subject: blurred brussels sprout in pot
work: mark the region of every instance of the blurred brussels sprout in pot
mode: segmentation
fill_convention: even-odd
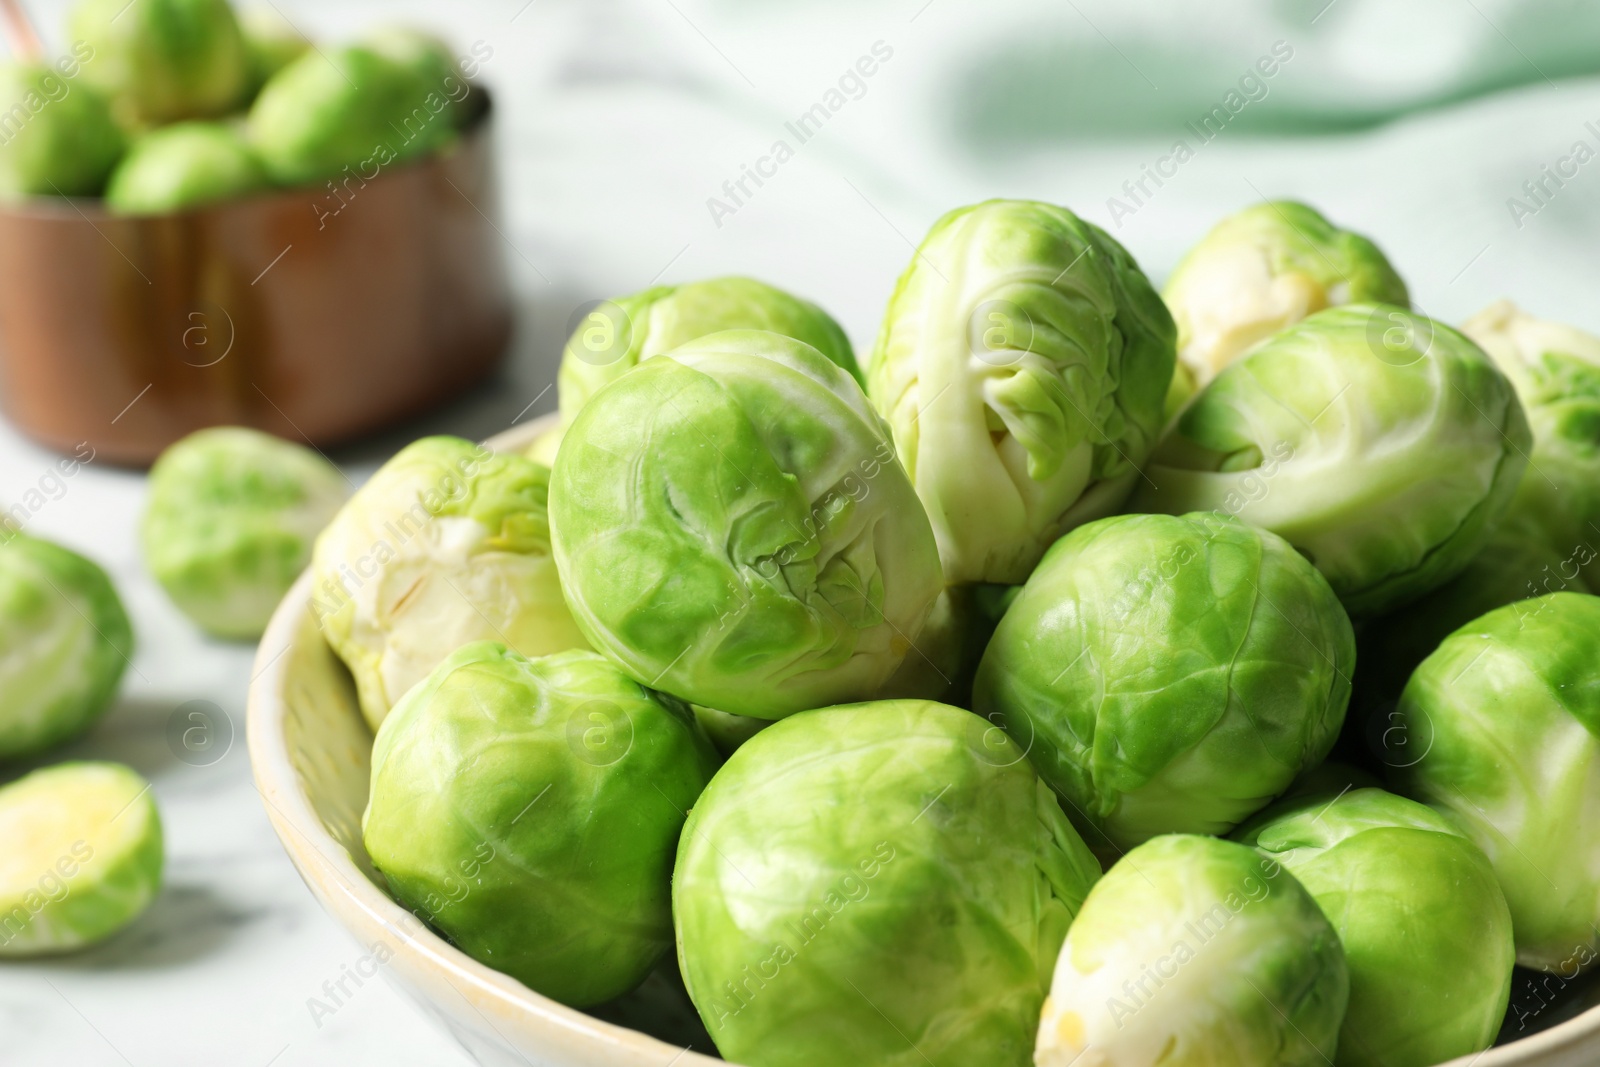
[[[80,79],[64,77],[60,70],[36,64],[7,64],[0,67],[0,199],[12,201],[34,196],[94,196],[100,193],[124,149],[124,137],[113,118],[106,99]]]
[[[1053,546],[1002,619],[982,658],[974,689],[974,710],[1004,727],[1066,802],[1067,812],[1102,858],[1166,832],[1225,833],[1285,790],[1295,778],[1329,753],[1345,714],[1355,656],[1351,624],[1323,577],[1281,537],[1224,516],[1194,514],[1185,516],[1133,515],[1104,519],[1077,529]]]
[[[146,566],[181,610],[206,631],[223,637],[258,638],[288,588],[311,561],[313,542],[350,493],[343,474],[326,459],[309,449],[246,427],[221,427],[194,432],[167,449],[152,468],[141,539]]]
[[[1026,1067],[1051,965],[1069,925],[1100,869],[1018,747],[970,713],[929,701],[881,701],[801,713],[759,733],[730,758],[695,806],[682,835],[672,887],[680,964],[690,994],[723,1057],[755,1067],[812,1067],[819,1064],[900,1065],[924,1062]]]
[[[239,21],[249,59],[252,78],[252,94],[281,69],[311,49],[311,41],[273,5],[247,7],[239,15]]]
[[[936,222],[896,286],[866,370],[869,395],[892,427],[898,453],[930,515],[948,583],[1021,583],[1050,544],[1066,530],[1119,509],[1161,425],[1174,362],[1174,331],[1169,313],[1135,262],[1114,239],[1064,208],[1038,202],[995,200],[950,212]]]
[[[550,548],[547,506],[549,471],[521,457],[497,454],[459,438],[440,436],[421,439],[395,455],[354,495],[317,539],[313,556],[313,604],[328,642],[352,672],[364,716],[375,730],[394,703],[453,650],[476,640],[500,640],[528,657],[587,646],[566,605]]]
[[[1519,964],[1570,976],[1595,961],[1600,950],[1600,647],[1600,596],[1563,592],[1497,609],[1454,632],[1420,665],[1405,689],[1398,710],[1398,727],[1414,739],[1415,757],[1392,776],[1400,791],[1447,814],[1487,855],[1510,906]]]
[[[1502,299],[1469,320],[1462,328],[1496,363],[1516,388],[1532,431],[1533,445],[1528,465],[1502,527],[1512,527],[1522,536],[1541,539],[1552,551],[1578,568],[1590,585],[1600,585],[1600,463],[1600,338],[1570,326],[1539,320]]]
[[[1289,870],[1316,901],[1338,933],[1351,974],[1349,1003],[1334,1059],[1335,1067],[1427,1067],[1489,1048],[1499,1030],[1508,1002],[1514,957],[1511,916],[1487,858],[1453,823],[1428,807],[1373,787],[1308,795],[1272,806],[1234,835]]]
[[[552,539],[568,603],[589,641],[638,679],[684,700],[730,713],[775,720],[796,711],[872,696],[901,663],[943,585],[929,522],[894,454],[887,430],[850,376],[808,344],[770,332],[748,330],[715,333],[646,362],[602,390],[584,407],[559,447],[550,493]]]
[[[1240,844],[1200,836],[1170,835],[1153,839],[1126,854],[1091,891],[1061,951],[1039,1025],[1035,1065],[1061,1067],[1092,1063],[1188,1067],[1226,1063],[1230,1067],[1324,1067],[1333,1060],[1349,990],[1349,976],[1337,933],[1305,889],[1277,863]]]
[[[105,195],[107,209],[118,214],[158,214],[246,195],[267,187],[266,173],[236,126],[217,122],[188,122],[160,128],[136,140],[110,178]]]
[[[1525,466],[1531,441],[1526,419],[1511,384],[1470,340],[1444,324],[1386,305],[1353,305],[1321,311],[1273,338],[1225,370],[1193,400],[1147,463],[1133,509],[1175,513],[1216,509],[1280,534],[1318,566],[1353,616],[1371,616],[1392,610],[1442,584],[1468,564],[1504,512]]]
[[[366,47],[411,69],[429,90],[447,100],[446,108],[454,122],[460,111],[459,106],[467,91],[467,82],[459,73],[455,54],[446,42],[430,32],[406,25],[390,25],[382,28],[364,37],[361,43]]]
[[[367,47],[349,46],[326,52],[308,52],[279,71],[265,85],[249,111],[249,138],[270,175],[278,184],[305,184],[346,174],[370,181],[385,167],[435,151],[454,135],[446,113],[450,99],[411,66]]]
[[[683,705],[643,688],[593,652],[574,650],[531,660],[487,640],[458,648],[400,702],[379,730],[373,751],[371,794],[362,825],[365,847],[398,900],[450,937],[464,952],[563,1003],[580,1007],[609,1000],[634,988],[673,944],[669,883],[683,819],[714,772],[718,759]]]
[[[0,528],[0,759],[30,755],[70,739],[88,729],[108,707],[133,652],[133,636],[128,616],[108,576],[97,564],[61,546]]]
[[[1202,386],[1258,343],[1325,308],[1350,303],[1382,303],[1409,307],[1408,289],[1383,254],[1368,238],[1337,228],[1312,207],[1291,201],[1257,203],[1223,220],[1183,257],[1162,292],[1177,326],[1179,357]]]
[[[163,124],[186,118],[219,117],[243,104],[252,84],[250,58],[234,10],[225,0],[79,0],[70,17],[70,33],[93,51],[82,67],[83,79],[108,94],[120,122],[136,128]]]
[[[105,939],[137,919],[159,892],[164,857],[161,821],[147,781],[125,765],[105,762],[69,762],[38,770],[0,788],[0,839],[7,843],[0,869],[0,957],[40,956],[72,951]]]
[[[658,286],[593,306],[577,319],[564,349],[557,377],[562,431],[572,422],[595,393],[642,362],[710,334],[727,330],[766,330],[807,343],[859,381],[860,373],[849,340],[835,321],[818,306],[752,278],[729,276],[673,286]],[[553,430],[541,453],[552,458],[562,432]]]

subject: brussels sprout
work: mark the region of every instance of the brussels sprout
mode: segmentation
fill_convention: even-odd
[[[67,952],[104,939],[128,925],[144,911],[159,890],[163,861],[163,838],[160,818],[147,781],[125,765],[106,762],[70,762],[38,770],[0,788],[0,837],[7,845],[0,867],[0,956],[18,957]]]
[[[1118,510],[1160,429],[1174,363],[1174,328],[1168,311],[1132,258],[1112,237],[1061,207],[1036,202],[995,200],[950,212],[936,222],[897,285],[866,369],[869,396],[890,423],[901,458],[931,518],[948,582],[1019,584],[1063,531]]]
[[[1179,358],[1203,385],[1254,346],[1316,312],[1338,304],[1374,302],[1409,307],[1407,287],[1380,250],[1365,237],[1336,227],[1313,208],[1289,200],[1256,204],[1224,219],[1182,258],[1162,293],[1177,325]]]
[[[1528,967],[1570,974],[1600,953],[1600,725],[1600,659],[1595,650],[1600,629],[1600,596],[1563,592],[1502,607],[1455,631],[1421,664],[1402,693],[1397,725],[1416,741],[1420,756],[1394,776],[1401,792],[1432,805],[1454,820],[1487,855],[1511,908],[1518,962]]]
[[[839,325],[819,307],[764,283],[746,277],[724,277],[675,286],[659,286],[597,305],[579,321],[564,349],[557,380],[563,432],[596,392],[644,361],[710,334],[727,330],[767,330],[807,343],[860,381],[860,375],[850,343]],[[554,431],[552,440],[538,447],[551,464],[562,431]]]
[[[409,26],[395,25],[385,27],[367,36],[362,42],[364,46],[411,69],[424,85],[443,102],[443,107],[455,117],[466,86],[465,81],[458,72],[456,57],[448,44],[432,33]]]
[[[412,67],[364,46],[348,46],[329,53],[309,52],[287,65],[267,82],[249,112],[249,137],[270,176],[281,185],[312,183],[346,173],[370,181],[382,168],[436,150],[453,135],[447,118],[442,117],[447,99]]]
[[[107,209],[119,214],[158,214],[246,195],[267,186],[266,174],[236,127],[216,122],[188,122],[161,128],[137,140],[112,175],[105,194]]]
[[[70,16],[70,33],[92,49],[92,59],[82,65],[82,79],[108,94],[119,120],[131,127],[154,126],[182,119],[220,116],[242,104],[251,86],[251,65],[244,38],[228,0],[80,0]]]
[[[557,452],[565,430],[558,425],[539,434],[523,453],[527,458],[546,467],[553,468]]]
[[[32,196],[98,196],[123,150],[125,141],[104,98],[91,88],[63,78],[56,70],[37,64],[11,64],[0,66],[0,199],[13,201]]]
[[[673,860],[684,818],[717,767],[717,757],[682,704],[648,691],[593,652],[573,650],[531,661],[496,642],[480,641],[458,648],[398,703],[377,734],[373,751],[370,800],[362,822],[365,847],[399,901],[443,932],[471,956],[564,1003],[580,1007],[611,999],[635,987],[672,945],[670,886]]]
[[[672,886],[680,965],[690,995],[724,1058],[755,1067],[812,1067],[821,1063],[873,1067],[924,1063],[1026,1067],[1049,972],[1064,935],[1100,868],[1017,746],[968,712],[931,702],[905,699],[831,708],[794,715],[755,736],[730,758],[692,810],[681,839]]]
[[[906,698],[935,700],[965,708],[970,706],[973,675],[1002,612],[1002,596],[1013,587],[983,585],[946,587],[936,600],[923,629],[907,653],[899,668],[878,693],[879,699]]]
[[[86,731],[108,707],[132,653],[133,638],[129,620],[108,575],[95,563],[60,546],[20,534],[8,533],[0,526],[0,759],[37,753]]]
[[[589,641],[643,683],[720,711],[770,719],[836,702],[873,696],[900,664],[942,587],[937,552],[927,519],[892,449],[887,430],[850,376],[808,344],[773,333],[751,330],[714,333],[645,363],[606,387],[581,411],[558,451],[550,495],[552,540],[568,602]]]
[[[1580,569],[1589,585],[1600,585],[1600,455],[1600,338],[1572,327],[1536,319],[1502,299],[1465,323],[1462,331],[1481,346],[1513,383],[1532,429],[1534,447],[1503,526],[1513,526],[1523,536],[1539,538],[1567,564],[1560,570]]]
[[[340,470],[312,450],[242,426],[199,430],[169,447],[153,465],[141,536],[146,565],[178,607],[204,630],[223,637],[258,638],[290,585],[311,561],[312,543],[349,494]]]
[[[1318,566],[1353,616],[1382,614],[1420,596],[1457,574],[1478,551],[1509,502],[1526,463],[1531,435],[1511,384],[1476,346],[1450,327],[1388,305],[1352,305],[1319,312],[1276,336],[1222,372],[1189,406],[1151,458],[1133,504],[1135,510],[1173,513],[1217,509],[1280,534]]]
[[[1103,857],[1169,831],[1223,834],[1285,790],[1296,776],[1325,757],[1338,733],[1349,696],[1355,649],[1351,624],[1324,579],[1280,537],[1223,516],[1196,514],[1181,517],[1132,515],[1099,520],[1075,531],[1053,546],[1003,618],[982,659],[974,689],[974,710],[1005,727],[1064,800],[1074,823]]]
[[[311,42],[275,6],[247,7],[238,17],[249,61],[252,78],[252,94],[281,69],[311,49]]]
[[[1338,933],[1349,966],[1349,1005],[1339,1037],[1335,1067],[1426,1067],[1490,1047],[1500,1027],[1508,1002],[1514,956],[1511,916],[1487,859],[1450,821],[1429,808],[1373,787],[1305,796],[1271,807],[1238,831],[1235,837],[1283,865],[1314,898]]]
[[[325,637],[353,674],[363,714],[375,730],[398,698],[428,675],[453,649],[477,640],[500,640],[524,655],[535,656],[587,646],[566,606],[550,548],[547,514],[548,470],[516,455],[499,455],[459,438],[440,436],[416,441],[392,458],[352,498],[317,539],[313,557],[314,603]]]
[[[1239,844],[1199,836],[1171,835],[1153,839],[1125,855],[1091,891],[1062,948],[1039,1026],[1035,1063],[1040,1067],[1066,1067],[1093,1063],[1187,1067],[1324,1067],[1334,1055],[1349,990],[1349,976],[1337,934],[1304,888],[1276,863]]]

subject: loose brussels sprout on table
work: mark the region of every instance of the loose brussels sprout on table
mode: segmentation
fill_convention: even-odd
[[[1178,355],[1198,387],[1204,385],[1252,347],[1314,313],[1336,305],[1373,302],[1408,307],[1407,287],[1371,240],[1336,227],[1313,208],[1290,200],[1256,204],[1223,220],[1186,254],[1167,282],[1162,294],[1176,322]]]
[[[237,198],[267,187],[266,173],[236,127],[222,122],[186,122],[164,127],[137,140],[111,176],[105,195],[107,209],[120,214],[159,214],[221,200]]]
[[[455,650],[396,706],[380,728],[373,750],[371,798],[362,822],[365,846],[397,897],[470,954],[555,999],[580,1007],[614,998],[635,987],[672,944],[669,887],[679,830],[718,761],[684,706],[645,689],[593,652],[575,650],[530,660],[495,642],[476,642]]]
[[[1487,858],[1454,823],[1430,808],[1372,787],[1305,795],[1269,808],[1235,835],[1287,869],[1314,898],[1339,935],[1351,975],[1349,1005],[1333,1062],[1339,1067],[1427,1067],[1490,1047],[1505,1014],[1514,959],[1511,915]]]
[[[1396,307],[1366,304],[1323,310],[1277,336],[1227,368],[1195,398],[1147,463],[1133,509],[1174,513],[1214,509],[1278,533],[1316,564],[1353,616],[1377,615],[1401,606],[1446,582],[1469,563],[1504,512],[1526,465],[1532,437],[1512,385],[1475,344],[1450,327]]]
[[[1180,517],[1137,515],[1102,519],[1068,534],[1049,551],[1001,621],[978,667],[973,708],[1003,725],[1066,802],[1067,811],[1092,847],[1104,857],[1169,831],[1223,834],[1285,790],[1299,773],[1321,761],[1339,733],[1350,692],[1355,643],[1350,622],[1323,577],[1279,536],[1226,517],[1202,513]]]
[[[1600,630],[1600,596],[1563,592],[1498,608],[1453,633],[1416,669],[1399,704],[1399,725],[1417,743],[1421,756],[1395,776],[1402,792],[1438,808],[1462,828],[1488,857],[1510,906],[1518,963],[1570,975],[1600,956],[1600,660],[1595,651]]]
[[[1050,966],[1100,868],[1017,746],[966,710],[908,699],[839,707],[796,714],[756,735],[734,754],[695,804],[682,835],[672,887],[680,963],[690,995],[723,1056],[752,1067],[937,1063],[1027,1067]]]
[[[150,494],[140,534],[147,566],[180,609],[209,633],[236,638],[258,638],[287,589],[311,561],[313,541],[348,497],[347,483],[338,468],[310,449],[241,426],[199,430],[166,449],[150,472]]]
[[[36,771],[0,788],[0,839],[7,843],[0,860],[0,958],[63,953],[100,941],[128,925],[144,911],[159,890],[163,861],[163,828],[148,783],[128,767],[113,763],[75,761]]]
[[[1119,510],[1160,427],[1175,356],[1172,318],[1131,256],[1109,235],[1063,208],[1037,202],[996,200],[953,211],[936,222],[897,285],[866,368],[867,391],[893,430],[896,449],[933,523],[947,582],[1021,584],[1055,538],[1079,524]]]
[[[494,453],[457,437],[425,437],[402,450],[350,499],[315,542],[313,603],[326,638],[354,676],[363,713],[374,730],[403,693],[427,676],[452,650],[477,640],[498,640],[531,657],[586,646],[566,604],[551,552],[548,512],[549,471],[522,457]]]
[[[252,82],[250,59],[239,25],[228,0],[81,0],[69,19],[72,36],[93,48],[93,60],[82,66],[82,78],[110,96],[122,122],[135,129],[184,119],[220,116],[242,104]]]
[[[92,561],[52,543],[0,528],[0,759],[29,755],[63,742],[87,730],[108,707],[133,652],[133,638],[128,616],[107,574]]]
[[[560,445],[550,487],[550,534],[567,601],[588,640],[643,683],[719,711],[772,720],[808,708],[873,696],[905,658],[943,584],[932,532],[879,419],[852,378],[813,347],[777,333],[749,330],[711,334],[639,365],[589,399]]]
[[[1159,1067],[1323,1067],[1333,1061],[1349,991],[1349,975],[1338,935],[1311,896],[1282,866],[1242,845],[1199,836],[1167,834],[1129,851],[1090,891],[1061,950],[1039,1026],[1034,1063],[1039,1067],[1097,1064]]]

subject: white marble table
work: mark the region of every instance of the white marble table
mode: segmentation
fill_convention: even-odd
[[[1500,5],[1414,5],[1446,19],[1427,48],[1370,31],[1386,5],[1344,0],[1313,27],[1316,3],[1285,30],[1240,3],[1202,26],[1172,28],[1143,4],[977,5],[950,0],[743,6],[710,0],[482,0],[434,4],[282,2],[282,10],[311,32],[333,38],[395,15],[439,25],[463,48],[482,41],[493,50],[482,77],[499,92],[507,246],[522,316],[514,356],[497,380],[447,410],[334,457],[359,477],[410,437],[441,430],[480,438],[554,405],[553,360],[572,313],[583,301],[670,280],[732,272],[753,274],[818,300],[838,316],[860,348],[870,344],[881,308],[916,240],[942,209],[991,195],[1034,196],[1066,203],[1111,229],[1158,278],[1214,218],[1266,194],[1302,197],[1382,241],[1429,313],[1455,321],[1505,293],[1542,314],[1600,329],[1593,249],[1600,232],[1600,162],[1590,164],[1518,227],[1506,203],[1581,138],[1600,146],[1584,122],[1600,118],[1600,85],[1533,78],[1527,87],[1364,132],[1285,142],[1224,133],[1126,216],[1108,201],[1170,147],[1182,124],[1164,114],[1200,113],[1280,37],[1298,49],[1271,84],[1281,100],[1314,104],[1346,80],[1363,100],[1405,100],[1485,56],[1509,71],[1546,54],[1500,36]],[[60,961],[0,965],[0,1062],[21,1067],[368,1064],[458,1065],[465,1056],[383,982],[328,993],[362,952],[313,903],[273,837],[251,784],[241,730],[252,649],[201,639],[141,569],[134,531],[145,493],[141,474],[95,463],[73,476],[27,527],[92,555],[112,571],[133,615],[140,644],[119,703],[93,735],[60,755],[123,759],[151,778],[168,830],[168,884],[154,908],[132,928],[98,949]],[[208,767],[177,758],[164,733],[178,706],[208,700],[233,724],[233,749]],[[1143,134],[1071,141],[1054,93],[1145,114]],[[54,457],[0,424],[0,508],[38,484]],[[890,54],[803,145],[785,125],[818,103],[873,46]],[[1148,34],[1208,41],[1206,65],[1175,62],[1126,44],[1144,19]],[[772,172],[733,202],[723,182],[737,183],[746,165]],[[781,165],[760,162],[780,139],[795,150]],[[1075,55],[1095,55],[1099,73],[1087,80]],[[59,5],[37,4],[46,26],[59,23]]]

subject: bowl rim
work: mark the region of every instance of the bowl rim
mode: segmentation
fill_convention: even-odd
[[[259,645],[247,697],[247,742],[254,779],[273,828],[294,866],[326,911],[334,894],[344,898],[369,926],[355,931],[337,914],[332,917],[364,945],[385,934],[392,939],[391,949],[415,971],[435,973],[464,997],[474,993],[480,1004],[568,1033],[592,1044],[595,1051],[637,1057],[640,1063],[670,1063],[684,1067],[712,1067],[726,1063],[559,1003],[473,959],[435,933],[368,879],[324,826],[292,765],[282,727],[287,704],[282,695],[288,680],[288,653],[311,601],[311,571],[302,573],[277,607]],[[1600,1005],[1561,1023],[1510,1043],[1449,1061],[1438,1067],[1533,1067],[1581,1062],[1567,1054],[1600,1052]],[[497,451],[522,451],[540,435],[560,424],[553,412],[488,438],[483,444]]]

